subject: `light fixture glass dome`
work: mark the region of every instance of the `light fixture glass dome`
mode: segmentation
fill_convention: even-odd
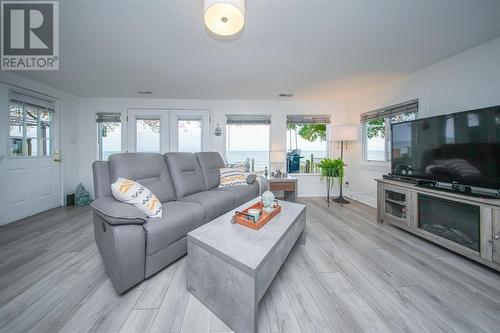
[[[245,13],[245,0],[204,0],[204,20],[208,29],[214,33],[221,36],[230,36],[236,34],[243,28],[245,19],[244,15]]]

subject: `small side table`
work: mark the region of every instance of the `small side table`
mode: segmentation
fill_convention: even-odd
[[[292,202],[296,202],[297,198],[298,186],[297,178],[287,175],[287,177],[275,178],[268,176],[267,179],[269,186],[269,190],[273,192],[284,191],[284,200]]]

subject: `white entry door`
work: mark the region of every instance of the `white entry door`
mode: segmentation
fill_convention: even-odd
[[[165,109],[128,109],[127,115],[128,152],[155,152],[164,153],[169,151],[169,111]]]
[[[0,115],[2,119],[0,123],[0,173],[1,177],[0,188],[0,225],[8,223],[62,205],[61,184],[61,168],[60,161],[55,158],[54,154],[59,148],[59,131],[60,115],[58,102],[46,97],[11,89],[8,85],[0,84]]]

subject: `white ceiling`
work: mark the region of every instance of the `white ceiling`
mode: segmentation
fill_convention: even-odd
[[[60,0],[61,35],[60,70],[52,72],[17,72],[22,75],[79,96],[106,97],[138,97],[136,90],[153,90],[153,97],[172,98],[221,99],[275,99],[280,92],[295,92],[294,99],[331,99],[349,94],[358,89],[409,74],[479,44],[500,36],[500,0],[246,0],[246,29],[236,40],[220,41],[210,37],[203,26],[203,0],[98,0]]]

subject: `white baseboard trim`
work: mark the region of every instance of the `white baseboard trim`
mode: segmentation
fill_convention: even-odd
[[[377,206],[377,201],[376,199],[366,195],[360,194],[346,190],[345,196],[353,199],[369,206],[376,208]]]

